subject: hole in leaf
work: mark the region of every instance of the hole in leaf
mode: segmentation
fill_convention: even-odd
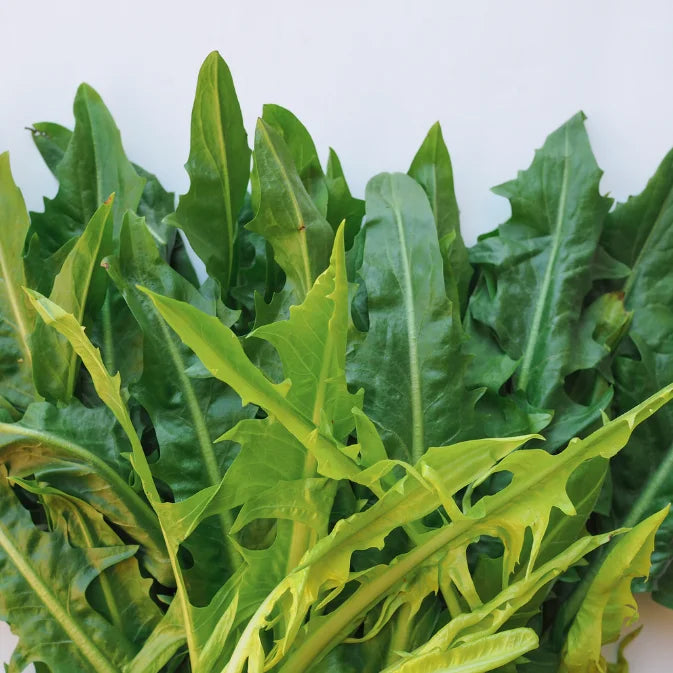
[[[278,523],[276,519],[255,519],[244,526],[237,535],[237,541],[243,548],[254,550],[267,549],[273,544],[276,538],[277,528]]]

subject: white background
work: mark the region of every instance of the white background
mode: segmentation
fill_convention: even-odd
[[[244,2],[193,0],[181,2],[34,0],[30,3],[0,0],[0,152],[9,148],[15,177],[32,209],[39,209],[42,195],[54,195],[55,183],[39,158],[24,127],[43,120],[72,124],[71,103],[78,83],[85,80],[99,91],[116,118],[130,159],[157,173],[167,188],[185,192],[188,183],[182,166],[188,154],[190,108],[199,65],[210,50],[219,49],[232,71],[250,134],[263,103],[276,102],[292,109],[308,127],[324,157],[329,144],[337,150],[355,193],[362,196],[367,179],[381,170],[405,170],[430,125],[439,118],[452,155],[457,190],[467,242],[508,217],[508,202],[489,193],[489,187],[512,178],[527,165],[547,134],[581,108],[588,116],[588,129],[599,164],[605,172],[601,188],[621,200],[642,188],[673,141],[673,4],[667,1],[471,1],[388,0],[324,2],[291,0]],[[673,655],[673,613],[645,606],[646,631],[630,648],[633,673],[668,672]],[[10,638],[1,632],[0,659],[10,651]]]

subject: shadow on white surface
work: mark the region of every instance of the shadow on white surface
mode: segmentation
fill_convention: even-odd
[[[625,653],[630,665],[630,673],[670,673],[673,659],[673,611],[656,604],[648,595],[642,595],[638,599],[641,621],[645,625],[639,637],[628,646]],[[16,642],[16,638],[10,631],[6,624],[0,622],[0,663],[8,662]],[[606,652],[612,653],[612,649],[606,648]],[[32,665],[27,671],[33,673]],[[635,626],[624,631],[631,631]]]

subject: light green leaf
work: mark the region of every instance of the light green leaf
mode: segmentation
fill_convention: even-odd
[[[351,557],[355,551],[383,547],[385,538],[396,528],[415,521],[433,511],[446,500],[444,496],[465,487],[476,475],[487,474],[498,459],[519,447],[528,437],[503,440],[481,440],[445,447],[430,449],[413,471],[367,510],[339,522],[328,536],[318,541],[303,559],[301,565],[274,587],[248,624],[225,673],[240,671],[248,655],[256,646],[260,631],[266,628],[266,621],[276,602],[287,594],[292,598],[292,605],[283,640],[279,641],[274,656],[282,656],[292,642],[310,607],[318,598],[322,590],[341,590],[350,577]],[[432,483],[442,485],[441,492],[423,479],[424,475],[431,475]],[[310,659],[302,659],[301,669]]]
[[[78,322],[84,324],[86,315],[89,319],[99,311],[105,296],[107,280],[100,263],[104,256],[109,253],[112,239],[112,224],[113,196],[95,211],[95,213],[67,257],[54,281],[50,296],[51,300],[73,315]],[[73,396],[79,365],[79,358],[66,339],[40,321],[36,326],[31,338],[31,345],[35,365],[34,378],[38,392],[47,399],[67,404]]]
[[[298,303],[303,300],[317,277],[328,265],[334,234],[330,225],[313,202],[295,168],[291,152],[277,131],[260,118],[257,124],[255,137],[254,160],[258,177],[259,207],[253,220],[246,227],[262,236],[272,245],[275,259],[285,273]]]
[[[463,241],[460,229],[459,212],[454,190],[453,171],[449,153],[443,138],[441,128],[438,121],[432,126],[412,162],[408,174],[422,186],[428,197],[435,219],[443,257],[447,294],[462,315],[467,304],[469,286],[473,271],[469,263],[467,250]]]
[[[278,132],[284,141],[289,151],[296,170],[302,183],[319,211],[323,217],[327,216],[328,204],[328,188],[315,145],[307,129],[293,113],[279,105],[265,104],[263,108],[262,120]],[[336,231],[340,221],[335,224],[330,221]]]
[[[1,382],[0,393],[5,400],[22,410],[35,399],[36,394],[32,379],[32,356],[29,344],[29,336],[33,328],[34,316],[21,289],[27,282],[21,258],[30,222],[22,194],[15,184],[11,173],[8,152],[0,155],[0,378]]]
[[[499,538],[505,546],[502,583],[503,589],[490,604],[455,618],[420,650],[446,648],[466,627],[471,629],[487,620],[478,630],[492,633],[512,615],[516,608],[527,604],[543,586],[590,551],[609,540],[609,535],[583,539],[563,552],[562,557],[537,567],[538,556],[552,509],[557,508],[569,515],[575,515],[575,510],[566,493],[566,484],[571,474],[586,461],[596,457],[611,458],[625,445],[634,427],[646,419],[673,397],[673,384],[626,414],[607,424],[583,440],[575,440],[561,453],[555,456],[541,450],[516,451],[505,456],[492,470],[512,473],[512,482],[496,494],[485,496],[471,507],[468,501],[463,516],[453,509],[453,521],[421,538],[417,546],[406,554],[400,555],[388,566],[376,566],[358,577],[359,588],[324,618],[309,621],[298,645],[283,662],[282,673],[298,670],[321,657],[359,624],[367,612],[427,564],[437,562],[449,552],[465,548],[480,534]],[[234,659],[226,673],[238,673],[273,603],[288,592],[293,598],[293,603],[306,609],[305,601],[315,600],[317,593],[307,582],[311,572],[310,558],[293,575],[288,577],[259,609],[240,642],[239,659]],[[296,637],[305,613],[298,608],[298,621],[269,656],[268,664],[286,652]],[[512,572],[519,562],[527,568],[521,579],[508,583]],[[331,586],[340,586],[332,575],[334,566],[330,564],[322,578]],[[531,535],[532,544],[526,558],[521,558],[527,533]],[[383,503],[383,499],[361,515],[366,515]],[[515,606],[510,591],[520,597]],[[388,519],[388,526],[395,526],[395,519]],[[446,491],[450,496],[453,489],[447,486]],[[405,516],[414,517],[411,509]],[[258,673],[253,667],[249,673]]]
[[[601,645],[617,641],[624,624],[631,624],[638,619],[637,607],[630,588],[634,578],[648,576],[650,568],[650,557],[654,548],[655,533],[670,509],[666,507],[643,521],[620,538],[613,546],[601,565],[588,590],[572,624],[565,643],[560,671],[564,673],[595,673],[605,670],[606,663],[601,654]]]
[[[118,373],[112,377],[106,369],[99,352],[86,337],[84,329],[73,316],[51,301],[31,290],[26,290],[27,295],[41,318],[65,337],[79,356],[90,374],[99,397],[113,414],[123,429],[131,443],[134,467],[140,476],[146,495],[151,503],[159,502],[159,497],[154,483],[140,442],[121,392],[121,378]]]
[[[285,399],[298,409],[308,410],[314,426],[319,427],[323,413],[334,436],[340,441],[344,441],[354,426],[352,408],[362,406],[362,391],[357,395],[349,394],[346,385],[345,367],[348,321],[348,285],[346,274],[343,227],[337,232],[334,244],[334,251],[329,269],[318,278],[301,306],[291,306],[289,320],[280,321],[255,329],[250,336],[264,339],[273,345],[278,353],[286,376],[291,377],[291,385]]]
[[[220,281],[223,297],[227,294],[232,278],[238,213],[242,207],[250,172],[250,154],[240,108],[229,69],[220,55],[213,51],[205,60],[200,70],[192,113],[190,154],[186,166],[190,179],[190,188],[187,194],[181,196],[175,216],[175,221],[185,233],[193,249],[204,262],[209,275]]]
[[[459,645],[444,652],[431,652],[422,656],[405,659],[400,665],[385,669],[385,673],[445,673],[486,673],[517,659],[538,646],[538,637],[531,628],[518,628],[491,635],[465,644]]]
[[[250,361],[233,332],[214,317],[205,315],[197,309],[182,302],[148,292],[163,317],[182,339],[196,354],[213,376],[229,384],[240,396],[244,404],[251,403],[258,405],[274,418],[314,455],[318,464],[318,471],[325,476],[335,478],[346,478],[359,472],[357,466],[341,452],[336,442],[320,434],[316,426],[286,399],[290,383],[275,384],[268,380]]]

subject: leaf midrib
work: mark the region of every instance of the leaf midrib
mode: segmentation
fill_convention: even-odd
[[[222,118],[220,101],[219,74],[219,64],[216,62],[214,77],[214,100],[213,105],[218,122],[216,126],[217,143],[221,151],[221,165],[216,159],[207,140],[207,134],[205,133],[203,116],[204,108],[203,104],[199,105],[198,119],[204,147],[210,156],[216,168],[221,166],[221,171],[216,170],[224,201],[226,221],[225,225],[227,238],[227,251],[226,287],[222,288],[223,295],[227,292],[231,278],[231,273],[233,265],[233,253],[234,225],[232,213],[228,159],[224,134],[222,126]]]
[[[0,239],[0,266],[8,297],[11,309],[16,321],[16,326],[19,338],[21,350],[28,367],[32,367],[32,355],[28,343],[28,328],[25,319],[25,314],[20,310],[19,298],[17,294],[6,258],[6,253],[2,239]]]
[[[567,203],[570,158],[569,153],[569,134],[566,126],[564,136],[564,163],[561,189],[554,227],[552,247],[545,271],[543,282],[536,306],[531,329],[529,330],[521,366],[519,373],[517,386],[519,390],[525,391],[529,382],[534,354],[540,334],[542,320],[552,282],[553,272],[561,243],[561,236],[563,232],[564,216]]]
[[[388,177],[391,196],[391,202],[398,238],[400,242],[399,248],[402,264],[403,286],[403,297],[407,334],[411,395],[412,427],[412,442],[411,453],[414,464],[420,459],[424,452],[424,436],[421,383],[419,357],[416,330],[416,319],[413,286],[405,232],[400,207],[393,179]]]
[[[79,651],[97,673],[119,673],[118,669],[109,663],[108,658],[88,636],[84,630],[76,622],[35,570],[28,559],[23,556],[20,551],[12,542],[11,535],[4,524],[0,521],[0,545],[10,560],[58,624],[62,628]]]

